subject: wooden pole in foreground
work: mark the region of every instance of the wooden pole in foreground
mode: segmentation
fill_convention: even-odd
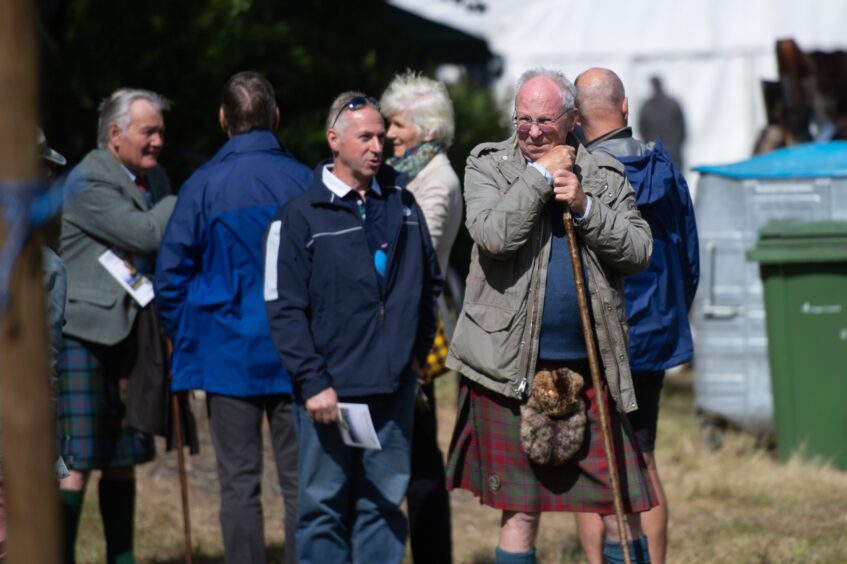
[[[586,295],[581,258],[570,211],[566,204],[563,216],[563,221],[569,246],[569,251],[573,272],[581,321],[581,325],[584,336],[593,386],[600,419],[605,453],[610,475],[610,484],[613,496],[613,502],[625,564],[631,564],[627,532],[621,496],[620,485],[614,449],[611,440],[608,415],[606,407],[604,390],[600,374],[600,367],[596,343],[589,313],[589,308]]]
[[[10,284],[11,299],[8,310],[0,313],[0,408],[2,412],[3,442],[3,484],[8,522],[7,561],[15,563],[55,563],[60,561],[59,538],[58,489],[53,467],[55,458],[54,407],[50,394],[44,288],[41,264],[41,236],[33,233],[24,245],[14,267]],[[33,8],[31,0],[0,0],[0,181],[32,181],[39,177],[39,167],[35,136],[38,93]],[[0,247],[4,244],[9,234],[9,226],[0,213]]]

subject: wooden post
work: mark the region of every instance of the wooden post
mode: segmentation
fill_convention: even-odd
[[[55,458],[54,407],[50,396],[44,287],[41,266],[41,235],[35,234],[28,238],[15,264],[10,283],[11,300],[8,310],[0,313],[0,407],[3,431],[3,486],[6,504],[8,529],[7,546],[8,561],[18,563],[55,563],[60,561],[59,541],[58,488],[53,468]],[[0,0],[0,182],[13,180],[30,181],[38,178],[39,167],[35,135],[38,94],[33,7],[31,0]],[[0,217],[0,246],[6,241],[9,229],[4,217]]]

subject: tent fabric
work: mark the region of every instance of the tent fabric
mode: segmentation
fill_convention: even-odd
[[[485,10],[469,9],[470,2],[390,0],[391,4],[486,39],[492,52],[503,58],[503,73],[494,88],[504,107],[504,115],[509,114],[514,82],[524,70],[539,66],[559,68],[571,79],[591,66],[611,67],[624,81],[630,103],[630,123],[637,124],[640,106],[652,93],[648,78],[656,74],[663,79],[666,92],[678,100],[684,108],[688,135],[684,150],[686,164],[730,162],[748,157],[766,119],[760,81],[778,79],[775,44],[778,39],[793,37],[804,51],[847,50],[847,34],[843,33],[847,16],[847,3],[840,0],[719,0],[687,2],[676,0],[652,0],[646,3],[629,0],[594,0],[588,3],[575,0],[484,0]]]
[[[847,177],[847,141],[833,141],[826,143],[797,145],[756,156],[750,159],[730,164],[695,167],[696,171],[702,174],[712,174],[737,179],[766,178]]]

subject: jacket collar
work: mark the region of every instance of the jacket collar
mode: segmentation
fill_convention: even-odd
[[[343,198],[353,191],[353,189],[332,173],[333,164],[328,164],[323,166],[321,173],[321,177],[324,184],[333,194],[339,198]],[[371,181],[370,189],[381,196],[382,191],[375,177]]]
[[[527,161],[519,149],[517,143],[517,134],[515,132],[506,142],[506,149],[503,153],[498,155],[497,168],[506,180],[509,186],[524,172],[527,165]]]
[[[288,153],[282,146],[274,134],[270,130],[262,129],[250,131],[236,135],[228,140],[207,164],[212,164],[221,162],[235,155],[240,154],[254,152],[271,152],[278,151],[288,155]]]
[[[323,182],[323,171],[325,166],[333,164],[333,159],[329,158],[318,164],[314,171],[313,180],[308,192],[308,199],[313,204],[333,204],[339,197]],[[402,190],[405,186],[408,179],[407,175],[399,173],[389,166],[382,164],[374,180],[378,185],[380,190],[389,193],[385,195],[389,197],[390,192],[394,190]]]
[[[586,149],[592,152],[603,152],[614,158],[620,159],[622,157],[643,157],[649,150],[648,146],[635,139],[633,136],[631,127],[625,127],[610,131],[585,145]]]
[[[94,162],[99,161],[102,172],[108,176],[105,180],[110,183],[118,185],[123,192],[134,202],[139,209],[147,210],[149,206],[144,195],[138,187],[128,170],[122,164],[109,149],[97,149],[95,157],[100,156]]]

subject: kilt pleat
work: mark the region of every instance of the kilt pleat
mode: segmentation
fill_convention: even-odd
[[[605,515],[614,513],[613,503],[594,388],[583,390],[588,410],[588,423],[585,442],[575,456],[560,466],[540,466],[530,461],[522,448],[520,438],[520,402],[493,392],[463,376],[460,381],[457,420],[448,455],[447,470],[447,489],[466,489],[478,497],[481,503],[498,509],[525,512],[590,512]],[[642,457],[626,419],[609,407],[611,428],[624,509],[627,514],[646,511],[658,503]]]
[[[156,454],[152,436],[127,427],[124,420],[125,407],[121,397],[119,380],[127,375],[128,360],[132,358],[132,352],[126,342],[110,347],[104,346],[64,337],[58,364],[59,390],[57,401],[57,432],[62,456],[70,469],[78,470],[107,469],[131,466],[152,460]]]

